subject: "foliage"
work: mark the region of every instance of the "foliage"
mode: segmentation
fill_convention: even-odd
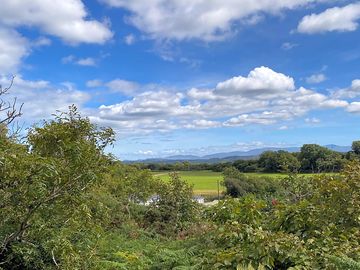
[[[270,198],[275,196],[279,192],[280,186],[279,181],[275,179],[268,177],[260,177],[248,175],[241,173],[235,168],[231,167],[224,170],[224,185],[226,189],[226,194],[232,197],[239,197],[244,196],[248,194],[253,194],[260,198]]]
[[[351,269],[350,267],[357,267],[357,262],[360,258],[360,188],[358,180],[360,176],[360,163],[353,163],[348,165],[342,174],[337,176],[323,175],[301,184],[303,178],[291,177],[284,181],[285,197],[266,205],[263,201],[247,196],[240,199],[233,199],[225,201],[209,210],[208,218],[216,224],[216,230],[208,236],[213,244],[203,251],[203,264],[205,269]]]
[[[265,152],[261,154],[258,162],[259,162],[260,167],[262,167],[265,172],[283,172],[288,173],[293,172],[293,173],[298,171],[301,165],[297,158],[292,154],[288,152],[280,150],[276,152],[270,151]]]
[[[338,153],[327,148],[314,144],[306,144],[302,146],[299,156],[299,159],[301,163],[301,171],[306,172],[313,172],[311,173],[320,172],[330,172],[339,171],[342,167],[344,162],[342,156]]]
[[[89,261],[79,260],[80,254],[84,252],[85,245],[91,246],[98,237],[100,228],[91,223],[91,210],[86,199],[86,192],[92,187],[101,181],[103,176],[106,171],[109,160],[104,154],[105,147],[113,141],[113,132],[109,129],[99,129],[85,118],[80,117],[75,107],[71,107],[69,113],[60,114],[53,120],[45,122],[43,126],[31,129],[28,136],[28,144],[22,145],[2,137],[3,142],[0,146],[0,195],[2,199],[0,206],[0,237],[1,241],[0,260],[2,267],[14,269],[38,269],[60,265],[65,269],[71,265],[75,267],[83,262],[85,266]],[[87,248],[87,252],[91,253],[91,249]]]
[[[352,144],[352,150],[356,155],[360,155],[360,141],[353,141]]]
[[[360,262],[357,262],[350,258],[341,256],[334,256],[334,255],[329,257],[331,263],[332,262],[336,268],[337,269],[358,270],[360,270]]]
[[[189,270],[194,269],[199,269],[200,259],[200,247],[197,239],[191,238],[182,240],[176,239],[167,239],[151,236],[144,231],[134,228],[122,228],[113,232],[99,242],[98,269],[133,269],[144,270],[185,269]]]
[[[159,233],[166,235],[173,235],[185,230],[195,221],[198,214],[198,207],[197,203],[193,201],[192,197],[193,197],[192,187],[184,181],[179,178],[178,174],[172,172],[170,182],[160,182],[158,185],[156,197],[154,201],[150,206],[145,216],[145,221],[147,225],[152,227]]]

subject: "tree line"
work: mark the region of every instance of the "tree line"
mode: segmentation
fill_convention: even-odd
[[[213,164],[207,163],[193,163],[188,161],[180,162],[176,162],[175,164],[153,163],[136,163],[140,168],[153,170],[154,171],[184,171],[188,170],[192,171],[201,170],[211,170],[221,172],[226,168],[231,167],[235,167],[240,171],[245,173],[250,172],[283,173],[315,173],[338,172],[342,170],[347,161],[358,159],[360,156],[360,141],[354,141],[352,144],[352,150],[346,153],[338,152],[316,144],[306,144],[301,147],[299,152],[292,153],[284,150],[274,151],[267,151],[261,154],[258,158],[248,159],[244,160],[240,159],[233,162],[221,162]]]

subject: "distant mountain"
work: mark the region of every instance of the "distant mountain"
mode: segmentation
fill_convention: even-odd
[[[126,163],[139,163],[137,162],[146,163],[167,163],[169,164],[179,162],[188,161],[194,163],[214,163],[227,162],[244,159],[245,160],[252,159],[256,158],[266,151],[277,151],[282,150],[290,152],[299,152],[301,147],[287,147],[283,148],[275,147],[267,147],[245,151],[238,151],[218,153],[203,156],[187,155],[180,155],[170,156],[163,158],[154,158],[141,160],[131,161],[123,161]],[[351,146],[340,146],[332,144],[323,146],[334,151],[341,152],[347,152],[351,150]]]
[[[238,151],[222,153],[218,153],[204,156],[205,157],[201,157],[205,159],[216,158],[225,158],[230,156],[235,157],[255,156],[258,156],[262,154],[263,152],[268,151],[275,151],[282,150],[290,152],[296,152],[300,151],[300,148],[298,147],[280,148],[270,147],[266,147],[268,148],[252,149],[254,150],[244,151]]]
[[[325,145],[325,147],[334,151],[346,153],[345,152],[351,151],[351,147],[349,146],[340,146],[332,144],[328,144],[330,145]]]
[[[176,160],[188,160],[199,159],[199,157],[194,155],[176,155],[174,156],[170,156],[165,158],[165,159]]]

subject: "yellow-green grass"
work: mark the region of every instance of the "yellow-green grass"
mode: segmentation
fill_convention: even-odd
[[[221,193],[225,188],[220,184],[223,179],[222,174],[218,172],[208,171],[179,171],[180,178],[186,181],[193,186],[194,192],[195,194],[208,195],[217,194],[218,190],[218,182],[219,184],[219,189]],[[153,172],[154,176],[158,177],[163,180],[169,180],[169,172]]]
[[[218,172],[208,171],[181,171],[177,172],[183,180],[187,181],[189,184],[193,185],[194,193],[201,195],[216,195],[218,191],[218,183],[220,183],[223,181],[223,177],[222,173]],[[263,177],[267,177],[276,178],[280,179],[288,176],[287,174],[273,173],[245,173],[253,176]],[[169,180],[169,172],[163,171],[154,171],[153,174],[154,176],[166,181]],[[307,177],[313,176],[315,174],[299,174],[299,175]],[[224,187],[220,184],[219,189],[220,192],[224,191]]]

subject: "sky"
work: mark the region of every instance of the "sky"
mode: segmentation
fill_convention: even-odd
[[[0,84],[4,87],[8,85],[13,74],[16,78],[7,99],[17,98],[19,102],[24,104],[21,124],[26,127],[52,116],[57,110],[66,111],[69,105],[75,104],[82,114],[100,126],[110,126],[116,131],[117,141],[110,151],[120,159],[128,160],[191,154],[200,156],[219,152],[242,151],[258,148],[300,146],[306,143],[349,145],[360,137],[360,1],[339,0],[81,0],[1,0],[0,19]]]

